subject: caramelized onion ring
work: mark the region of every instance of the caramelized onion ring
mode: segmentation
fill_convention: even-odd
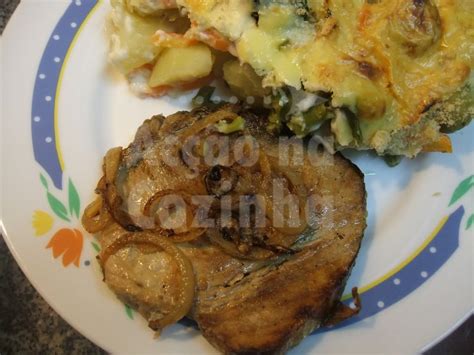
[[[145,232],[128,233],[119,238],[102,251],[99,259],[103,270],[109,257],[122,249],[130,245],[143,244],[147,244],[155,246],[162,250],[174,258],[178,267],[181,277],[181,287],[179,299],[174,310],[163,318],[149,321],[149,327],[158,332],[167,326],[175,323],[188,314],[193,304],[195,289],[195,278],[192,264],[180,249],[175,246],[166,236]]]
[[[178,190],[163,190],[156,193],[149,199],[145,205],[143,212],[145,216],[151,217],[156,211],[160,203],[160,199],[166,196],[177,195],[181,197],[187,205],[185,206],[186,212],[186,224],[177,229],[171,231],[174,233],[168,238],[176,243],[187,242],[197,239],[205,232],[205,228],[193,228],[192,224],[195,217],[195,207],[192,203],[192,196],[185,192]],[[169,231],[158,226],[157,231],[161,231],[165,232]]]
[[[295,194],[298,198],[299,202],[299,213],[300,225],[296,227],[275,227],[278,231],[284,234],[290,235],[294,235],[303,233],[308,227],[308,223],[306,217],[305,208],[306,202],[308,198],[308,193],[306,187],[304,183],[302,174],[293,171],[290,166],[285,169],[280,165],[278,163],[278,159],[274,157],[268,156],[267,158],[273,172],[283,177],[287,180],[289,184],[289,188],[290,192]]]
[[[96,200],[89,204],[84,211],[81,221],[83,226],[86,231],[92,234],[96,233],[104,229],[111,221],[111,217],[104,205],[102,197],[98,196]]]
[[[115,147],[108,150],[104,158],[104,165],[103,169],[106,183],[114,183],[116,174],[121,160],[122,152],[122,147]]]
[[[214,124],[220,121],[225,120],[232,120],[238,117],[236,113],[225,111],[218,111],[208,115],[207,117],[194,123],[194,124],[183,131],[179,136],[183,143],[187,138],[196,135],[201,131]]]
[[[163,121],[163,123],[160,129],[160,135],[164,137],[165,135],[172,134],[176,134],[176,132],[172,133],[171,132],[176,124],[181,123],[184,121],[186,125],[182,128],[187,127],[187,126],[191,120],[191,118],[188,119],[190,120],[185,120],[182,113],[177,113],[179,114],[174,114],[167,117]]]
[[[189,242],[197,239],[205,233],[206,229],[204,228],[197,228],[185,233],[182,233],[169,236],[168,238],[175,243],[180,243]]]

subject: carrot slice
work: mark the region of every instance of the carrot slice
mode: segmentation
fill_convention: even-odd
[[[423,152],[437,152],[448,153],[452,153],[453,149],[452,148],[452,144],[450,138],[446,135],[442,134],[438,140],[432,143],[428,144],[423,147]]]

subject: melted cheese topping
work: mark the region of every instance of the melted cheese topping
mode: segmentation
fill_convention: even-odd
[[[205,28],[213,27],[233,41],[237,40],[247,28],[253,24],[253,20],[251,14],[253,8],[252,1],[232,0],[188,0],[186,1],[177,1],[178,5],[185,6],[189,13],[191,19]]]
[[[303,14],[298,1],[261,1],[257,7],[252,1],[222,0],[178,0],[179,5],[186,7],[192,20],[205,28],[213,27],[235,43],[240,61],[248,63],[260,74],[265,76],[263,84],[270,87],[288,85],[314,92],[319,90],[332,93],[333,105],[349,107],[359,118],[363,142],[352,142],[347,144],[361,148],[374,148],[381,154],[387,149],[392,133],[417,124],[417,137],[420,141],[419,147],[407,154],[412,156],[422,149],[424,141],[428,143],[438,139],[439,135],[433,133],[433,127],[423,129],[419,123],[423,113],[429,106],[448,97],[466,82],[474,63],[474,2],[449,0],[381,0],[373,3],[363,0],[308,0],[310,16]],[[258,12],[258,24],[255,19]]]

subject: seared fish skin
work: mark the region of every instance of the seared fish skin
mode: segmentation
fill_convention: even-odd
[[[232,354],[260,353],[265,354],[283,353],[300,342],[305,337],[331,317],[338,302],[359,250],[365,226],[366,211],[365,191],[362,174],[355,166],[338,154],[332,166],[314,171],[315,188],[333,195],[333,201],[321,207],[329,211],[318,219],[313,241],[308,242],[300,251],[283,261],[279,260],[246,275],[238,282],[230,286],[217,285],[204,290],[199,290],[195,307],[194,316],[205,338],[222,352]],[[199,260],[191,256],[190,259],[194,266]],[[199,278],[199,267],[195,267]]]
[[[227,354],[270,354],[283,353],[300,342],[304,337],[333,317],[340,304],[340,297],[359,250],[366,225],[366,195],[363,175],[358,168],[340,154],[332,155],[322,149],[303,149],[305,156],[304,165],[291,161],[286,168],[306,186],[311,215],[309,226],[281,250],[290,252],[263,254],[263,258],[249,258],[251,254],[231,255],[211,241],[217,237],[211,229],[195,240],[174,243],[191,264],[195,277],[194,301],[187,315],[196,321],[204,337],[217,349]],[[165,135],[182,132],[214,115],[225,118],[243,117],[246,123],[245,134],[251,134],[270,159],[278,155],[279,139],[266,133],[264,112],[253,113],[233,104],[214,109],[200,109],[189,112],[180,112],[168,117],[156,116],[144,122],[130,146],[121,152],[116,175],[113,182],[107,174],[109,168],[104,164],[104,175],[99,182],[97,192],[101,195],[112,222],[97,235],[104,254],[114,242],[125,236],[133,238],[133,233],[159,233],[138,215],[148,205],[145,201],[163,190],[175,189],[181,191],[186,188],[199,193],[206,193],[206,175],[193,176],[185,185],[184,175],[173,176],[173,171],[164,169],[157,159],[163,151],[162,141]],[[104,280],[120,299],[136,309],[151,323],[169,313],[179,297],[180,274],[175,262],[167,253],[139,244],[123,246],[103,263]],[[245,177],[240,176],[233,190],[234,194],[241,191]],[[303,148],[302,140],[295,143]],[[258,191],[261,186],[250,186]],[[138,198],[140,192],[144,194],[142,199]],[[165,172],[157,177],[157,171]]]

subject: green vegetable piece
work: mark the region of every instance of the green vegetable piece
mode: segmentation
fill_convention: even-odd
[[[362,142],[362,133],[357,116],[350,110],[347,108],[343,108],[344,113],[345,113],[352,131],[353,136],[356,143],[358,143]]]
[[[291,109],[292,105],[292,96],[290,91],[288,87],[284,87],[277,90],[277,94],[272,97],[272,111],[269,115],[269,123],[267,126],[267,131],[272,134],[279,134],[282,128],[282,124],[288,122],[288,115]]]
[[[462,129],[468,125],[469,125],[472,120],[472,117],[469,117],[465,120],[461,120],[455,124],[451,126],[441,126],[441,130],[439,130],[443,133],[453,133],[457,131]]]
[[[447,100],[436,105],[427,112],[427,115],[434,118],[440,122],[441,126],[441,132],[446,133],[453,133],[467,126],[472,120],[474,116],[474,93],[473,89],[474,83],[469,81],[466,85],[460,89],[449,98]]]
[[[196,108],[197,107],[205,106],[208,107],[213,105],[214,104],[211,100],[213,94],[215,90],[215,87],[209,86],[205,86],[201,88],[200,88],[197,94],[196,95],[192,100],[192,106]]]
[[[281,122],[279,114],[276,112],[272,112],[271,114],[270,112],[269,119],[268,117],[269,122],[266,128],[268,132],[275,135],[280,133],[281,129]]]
[[[236,117],[233,121],[229,123],[224,120],[221,121],[216,124],[216,127],[219,132],[225,134],[230,134],[239,131],[243,130],[245,126],[245,120],[240,116]]]
[[[287,124],[291,131],[295,133],[296,136],[301,137],[307,135],[307,128],[305,120],[303,115],[302,114],[298,114],[296,115],[292,115],[290,120]]]
[[[395,155],[385,155],[384,158],[385,163],[390,167],[394,167],[400,164],[403,158],[403,156]]]
[[[315,106],[314,106],[307,111],[303,113],[303,116],[307,125],[309,126],[313,126],[325,120],[334,118],[334,113],[328,109],[328,107],[323,103],[320,104]]]
[[[334,112],[324,103],[321,103],[312,107],[301,115],[293,116],[289,123],[288,122],[288,127],[298,136],[302,137],[307,135],[315,131],[320,128],[322,124],[328,120],[333,119],[335,116]]]
[[[291,93],[288,87],[282,87],[284,88],[278,90],[278,98],[277,105],[278,105],[277,109],[279,113],[281,121],[283,122],[287,122],[287,116],[291,109],[293,100],[292,97]]]
[[[287,39],[285,39],[278,45],[278,49],[283,49],[287,47],[290,43],[290,40],[286,38]]]

